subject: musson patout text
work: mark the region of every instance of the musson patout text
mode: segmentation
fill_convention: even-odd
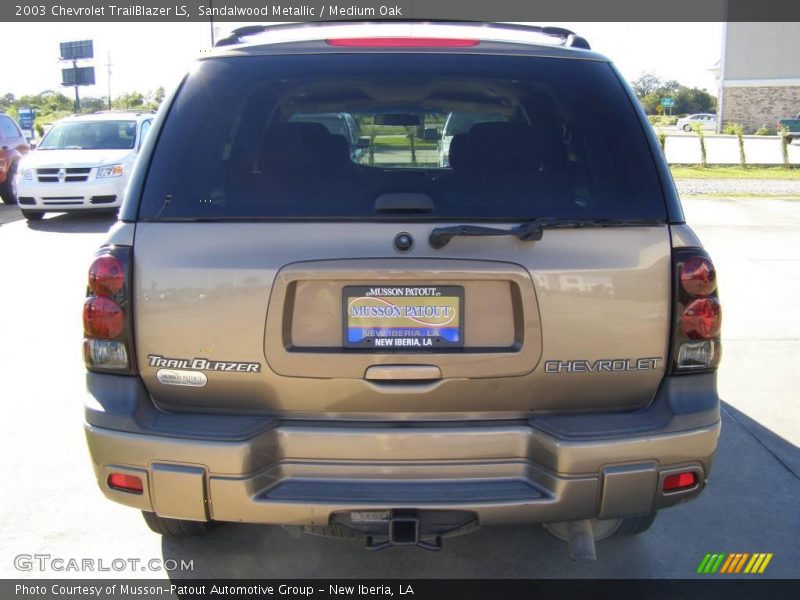
[[[293,585],[282,584],[275,586],[267,584],[247,585],[181,585],[177,584],[161,585],[121,584],[97,585],[87,585],[59,583],[46,585],[40,584],[16,584],[15,591],[17,596],[31,596],[40,597],[51,596],[100,597],[119,593],[125,596],[154,596],[168,594],[183,596],[214,595],[225,596],[301,596],[310,597],[316,595],[331,597],[370,596],[414,596],[413,586],[406,584],[395,585],[337,584],[330,584],[324,587],[297,584]]]
[[[404,16],[403,8],[397,5],[383,5],[371,7],[331,4],[309,4],[297,6],[289,6],[278,4],[266,4],[256,7],[241,6],[233,3],[214,6],[199,5],[194,16],[202,18],[221,17],[307,17],[314,18],[337,17],[400,17]],[[177,4],[170,6],[149,6],[134,4],[90,4],[74,7],[57,4],[49,7],[33,4],[15,4],[15,15],[25,17],[119,17],[151,17],[155,18],[192,17],[192,6]]]

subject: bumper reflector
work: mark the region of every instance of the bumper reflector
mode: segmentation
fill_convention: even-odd
[[[113,489],[130,493],[139,494],[143,494],[143,483],[141,477],[120,473],[111,473],[108,477],[107,483],[109,487]]]
[[[668,492],[677,491],[692,488],[697,484],[697,473],[690,471],[667,476],[664,480],[663,485],[663,491]]]

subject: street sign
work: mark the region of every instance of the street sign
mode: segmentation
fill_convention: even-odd
[[[30,108],[21,108],[18,110],[19,124],[22,129],[29,130],[33,130],[33,124],[35,117],[35,113],[34,109]]]
[[[88,85],[95,85],[95,78],[94,67],[78,67],[76,68],[70,68],[62,69],[62,85],[65,86]]]
[[[663,106],[660,105],[656,107],[656,111],[660,116],[663,112]]]
[[[82,41],[64,42],[60,43],[60,48],[61,60],[77,60],[93,58],[93,40],[80,40]]]
[[[75,88],[75,113],[80,112],[79,86],[84,85],[95,85],[94,67],[78,67],[78,62],[82,60],[93,58],[93,40],[79,40],[81,41],[63,42],[60,43],[60,57],[62,61],[72,61],[72,69],[62,69],[62,86],[71,86]]]
[[[666,108],[674,106],[675,101],[674,98],[661,98],[660,101],[661,106]]]

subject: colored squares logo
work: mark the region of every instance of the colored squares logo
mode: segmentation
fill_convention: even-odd
[[[696,571],[699,574],[760,574],[764,572],[767,566],[773,557],[773,553],[707,553],[699,565]]]

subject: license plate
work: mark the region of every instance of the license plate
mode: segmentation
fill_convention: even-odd
[[[462,286],[346,286],[343,291],[344,325],[344,346],[354,348],[371,348],[383,350],[435,350],[445,348],[459,347],[463,345],[463,304],[464,292]]]

